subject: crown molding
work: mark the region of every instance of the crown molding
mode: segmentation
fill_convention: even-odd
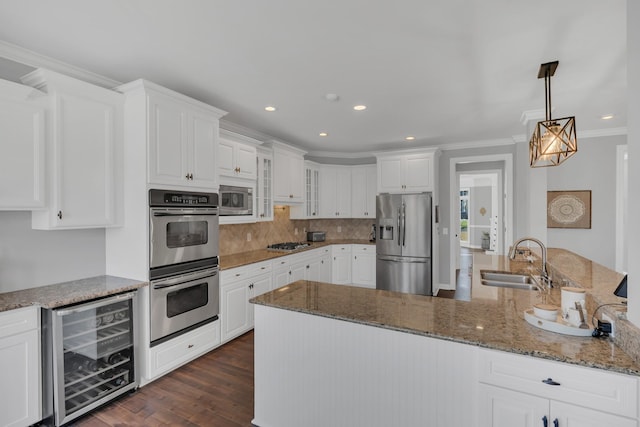
[[[479,148],[485,148],[490,147],[510,145],[514,144],[514,140],[511,138],[500,138],[502,139],[489,140],[485,140],[471,141],[458,143],[444,144],[439,148],[443,151],[447,151],[464,149]]]
[[[374,152],[342,152],[320,151],[311,151],[306,154],[311,157],[324,158],[346,158],[350,159],[371,158],[375,157]]]
[[[95,85],[111,89],[123,83],[92,72],[32,51],[10,43],[0,40],[0,56],[13,61],[35,68],[43,68],[73,77]]]

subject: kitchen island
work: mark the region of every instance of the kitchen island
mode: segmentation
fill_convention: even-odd
[[[448,427],[461,426],[509,425],[491,421],[496,390],[508,390],[510,398],[518,390],[544,397],[547,406],[551,402],[571,403],[590,419],[617,425],[638,425],[638,378],[640,366],[610,340],[568,336],[537,329],[525,322],[523,313],[536,303],[554,296],[536,291],[499,288],[481,289],[474,293],[470,302],[306,281],[299,281],[255,298],[255,424],[259,426],[400,426],[423,425]],[[541,382],[550,376],[564,384],[558,388]],[[502,256],[498,268],[513,269]],[[588,390],[570,392],[584,385]],[[590,408],[605,408],[603,414]]]

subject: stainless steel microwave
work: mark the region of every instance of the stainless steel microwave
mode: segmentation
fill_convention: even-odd
[[[245,187],[221,185],[219,191],[219,212],[221,216],[240,215],[253,215],[253,187]]]

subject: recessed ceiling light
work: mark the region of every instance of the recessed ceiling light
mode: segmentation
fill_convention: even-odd
[[[615,116],[612,114],[607,114],[609,115],[605,115],[601,116],[601,119],[604,120],[609,120],[613,118]]]
[[[339,100],[339,95],[333,93],[329,93],[325,95],[325,98],[326,100],[334,102]]]
[[[408,136],[404,138],[406,139],[404,140],[411,141],[415,140],[415,136]]]
[[[326,132],[321,132],[320,131],[319,136],[324,137],[328,136],[328,133]]]
[[[357,111],[362,111],[366,109],[367,107],[364,105],[356,105],[352,108]]]
[[[276,111],[276,107],[270,105],[268,106],[264,107],[265,111],[272,112]]]

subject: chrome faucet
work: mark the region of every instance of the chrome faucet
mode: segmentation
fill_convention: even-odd
[[[517,240],[512,246],[509,252],[509,258],[513,260],[516,256],[518,246],[522,243],[526,241],[530,241],[536,243],[540,246],[541,250],[541,279],[550,287],[552,287],[551,280],[549,277],[547,267],[547,250],[544,244],[539,240],[535,238],[529,237],[524,237]]]

